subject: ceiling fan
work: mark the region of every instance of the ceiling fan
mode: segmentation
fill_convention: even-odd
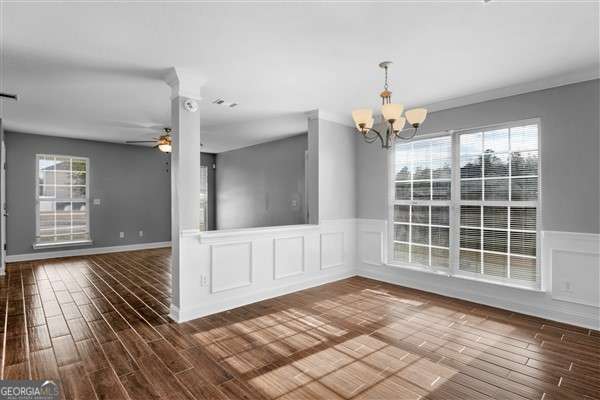
[[[172,148],[171,128],[163,128],[165,133],[161,135],[157,138],[153,138],[153,140],[130,141],[126,141],[127,144],[140,143],[155,143],[155,147],[154,145],[153,148],[157,148],[161,151],[166,153],[170,153]]]

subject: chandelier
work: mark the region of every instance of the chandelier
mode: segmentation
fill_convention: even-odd
[[[392,92],[388,90],[388,68],[392,61],[384,61],[379,64],[380,68],[384,69],[385,73],[385,78],[384,89],[380,94],[382,101],[381,113],[384,121],[383,129],[385,129],[385,133],[379,131],[373,128],[374,120],[372,110],[368,108],[352,110],[352,116],[358,130],[362,134],[364,139],[368,144],[380,139],[383,148],[391,148],[393,140],[397,138],[408,140],[412,139],[415,135],[419,127],[426,118],[427,112],[426,108],[417,108],[405,111],[405,117],[401,116],[404,108],[402,104],[395,104],[391,102],[391,98]],[[407,136],[401,135],[407,120],[410,125],[415,129]]]

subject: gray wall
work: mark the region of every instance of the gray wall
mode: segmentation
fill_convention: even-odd
[[[307,136],[308,140],[308,152],[306,174],[307,174],[306,183],[307,181],[306,190],[308,223],[313,224],[319,224],[319,136],[319,118],[311,115],[308,120],[307,128],[308,128]]]
[[[39,252],[31,248],[35,237],[35,157],[37,153],[69,155],[90,158],[90,225],[93,247],[101,247],[151,242],[170,241],[170,175],[167,171],[169,156],[150,148],[137,146],[7,132],[5,136],[7,151],[7,200],[9,215],[7,225],[7,255]],[[91,204],[93,198],[101,199],[100,206]],[[144,237],[137,236],[139,229],[144,231]],[[126,233],[124,239],[118,238],[121,231]]]
[[[216,159],[216,195],[217,229],[229,229],[255,227],[300,224],[305,223],[304,199],[305,185],[305,152],[307,148],[307,135],[303,134],[288,138],[217,154]],[[292,200],[296,200],[296,207],[292,205]]]
[[[600,232],[599,224],[600,218],[599,153],[600,141],[599,110],[600,79],[524,94],[431,113],[425,122],[423,133],[437,132],[448,129],[463,129],[539,117],[541,121],[541,139],[540,143],[542,190],[542,230],[549,230],[592,233]],[[386,198],[387,194],[386,151],[379,148],[374,144],[365,144],[357,138],[357,160],[358,218],[387,219]]]
[[[355,128],[325,120],[319,118],[318,131],[318,145],[319,163],[318,167],[319,181],[318,205],[319,221],[356,218],[356,160],[355,156],[356,148],[356,138],[357,134]]]
[[[207,223],[206,230],[216,230],[216,201],[215,178],[215,170],[213,166],[216,162],[216,154],[208,153],[201,153],[201,165],[208,168],[207,181],[208,197]]]

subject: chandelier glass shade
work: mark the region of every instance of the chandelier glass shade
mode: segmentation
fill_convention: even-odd
[[[378,65],[385,70],[385,78],[384,89],[380,94],[382,101],[382,105],[380,110],[384,126],[381,132],[373,128],[375,121],[372,110],[368,108],[357,109],[351,112],[357,130],[362,134],[365,141],[371,143],[379,139],[383,148],[391,148],[395,138],[399,138],[405,140],[409,140],[414,137],[418,129],[424,121],[427,115],[427,110],[424,108],[417,108],[405,111],[403,116],[404,107],[402,104],[392,103],[391,97],[392,92],[388,90],[388,68],[391,63],[390,61],[384,61]],[[414,130],[407,136],[403,136],[402,133],[407,121]]]

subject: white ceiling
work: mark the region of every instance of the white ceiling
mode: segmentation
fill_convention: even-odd
[[[162,126],[169,125],[169,87],[161,80],[170,66],[192,69],[207,79],[201,108],[205,151],[220,151],[297,133],[303,113],[316,107],[347,118],[353,108],[378,105],[383,76],[377,65],[382,59],[395,61],[389,74],[395,100],[410,105],[431,104],[506,87],[519,88],[536,81],[541,84],[597,77],[599,65],[599,23],[597,2],[534,3],[493,1],[485,5],[482,1],[443,3],[217,3],[1,3],[2,32],[1,90],[19,94],[19,102],[1,101],[1,115],[8,130],[110,141],[141,140],[158,134]],[[217,96],[240,104],[232,109],[210,103]]]

